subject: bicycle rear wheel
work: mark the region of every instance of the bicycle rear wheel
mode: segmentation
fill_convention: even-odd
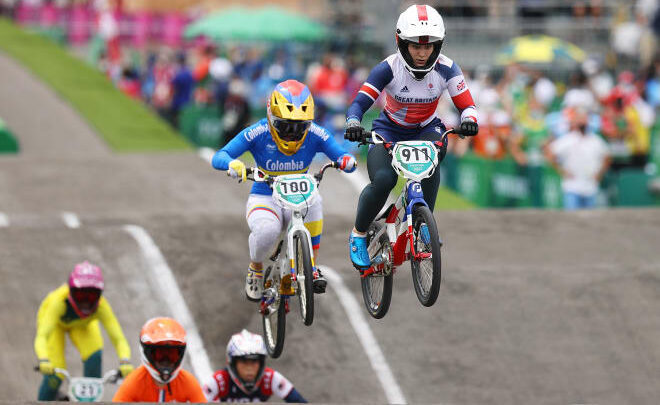
[[[311,252],[307,237],[303,232],[299,231],[294,234],[295,268],[298,285],[297,293],[300,311],[301,316],[305,325],[311,325],[314,317],[314,304],[313,281],[313,267],[311,261]]]
[[[383,234],[377,242],[380,246],[372,259],[372,263],[376,257],[386,258],[382,264],[375,265],[377,270],[370,274],[361,278],[361,284],[364,302],[367,310],[371,316],[377,319],[384,317],[388,310],[391,302],[393,283],[393,278],[391,262],[391,247],[387,235]],[[372,244],[373,237],[378,233],[384,224],[377,222],[373,222],[370,226],[367,232],[367,247]]]
[[[280,356],[282,352],[285,338],[286,320],[286,298],[280,296],[275,303],[269,306],[269,314],[262,314],[263,335],[268,353],[272,358],[276,358]]]
[[[423,205],[416,205],[413,210],[413,237],[415,253],[423,257],[417,257],[410,256],[413,283],[417,297],[421,304],[428,307],[433,305],[437,299],[439,292],[441,280],[441,246],[435,220],[432,213],[428,207]],[[428,232],[423,231],[424,224]]]

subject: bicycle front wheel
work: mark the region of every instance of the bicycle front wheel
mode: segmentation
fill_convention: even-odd
[[[285,338],[286,320],[286,298],[280,296],[274,304],[270,305],[268,313],[262,315],[263,331],[263,335],[268,353],[272,358],[276,358],[280,356],[282,352]]]
[[[375,265],[376,271],[364,277],[360,277],[364,303],[367,310],[371,316],[377,319],[384,317],[388,310],[391,302],[393,283],[393,278],[391,262],[391,248],[389,240],[385,234],[377,241],[373,241],[374,236],[378,233],[383,226],[381,223],[373,222],[367,232],[367,245],[370,246],[374,243],[378,243],[379,247],[375,255],[371,258],[373,263],[376,258],[382,259],[382,263]]]
[[[307,237],[303,232],[299,231],[294,234],[295,269],[298,285],[297,293],[300,311],[301,316],[305,325],[312,325],[314,314],[313,272],[313,267],[311,261],[311,252]]]
[[[416,256],[410,255],[413,283],[416,294],[421,304],[428,307],[433,305],[437,299],[439,292],[441,281],[441,246],[436,223],[432,213],[429,208],[423,205],[416,205],[413,210],[413,239],[415,252]]]

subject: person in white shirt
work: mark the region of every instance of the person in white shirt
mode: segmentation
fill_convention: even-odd
[[[561,185],[563,192],[563,203],[566,210],[584,209],[595,207],[600,181],[608,169],[611,161],[607,144],[601,137],[587,130],[588,116],[586,110],[576,109],[571,121],[570,132],[550,143],[545,150],[548,162],[557,170],[561,177]]]

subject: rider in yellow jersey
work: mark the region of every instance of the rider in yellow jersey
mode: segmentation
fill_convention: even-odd
[[[55,368],[66,368],[65,349],[65,339],[66,333],[78,350],[82,359],[85,377],[101,377],[103,340],[99,326],[99,320],[103,325],[114,346],[120,360],[120,372],[124,378],[134,369],[130,363],[131,351],[120,325],[115,316],[109,303],[102,295],[104,284],[103,275],[99,267],[86,261],[76,265],[69,277],[68,284],[64,284],[48,294],[41,304],[37,316],[37,329],[34,345],[35,352],[39,361],[39,370],[44,376],[38,395],[38,400],[55,400],[62,378],[53,372]]]

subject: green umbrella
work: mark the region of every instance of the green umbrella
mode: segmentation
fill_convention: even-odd
[[[496,55],[496,61],[498,64],[519,63],[550,65],[573,65],[582,62],[585,58],[584,51],[572,44],[559,38],[543,35],[528,35],[514,38],[503,48]]]
[[[318,41],[327,37],[328,31],[323,25],[298,14],[292,13],[278,7],[272,6],[260,9],[250,9],[239,7],[232,8],[211,14],[189,25],[184,32],[185,38],[193,38],[199,36],[206,36],[214,40],[235,40],[280,41],[290,40],[303,41]]]

